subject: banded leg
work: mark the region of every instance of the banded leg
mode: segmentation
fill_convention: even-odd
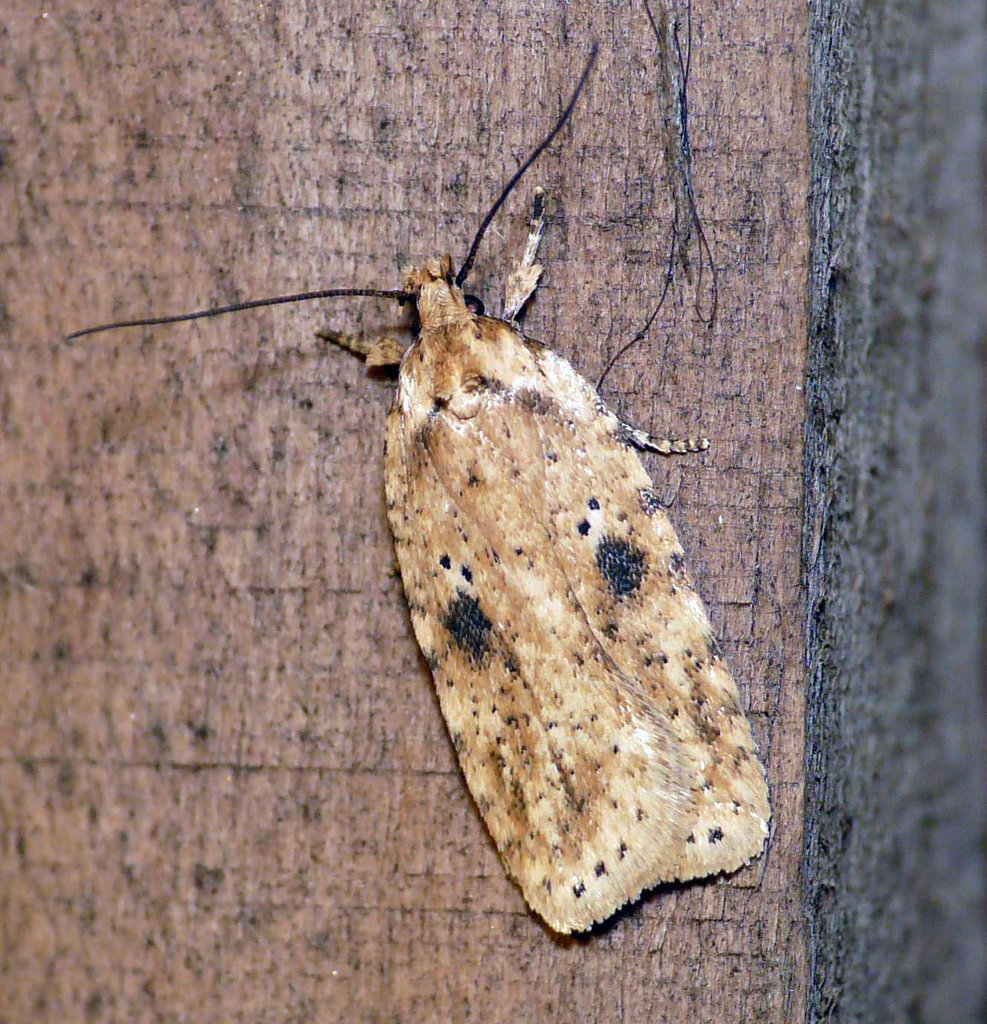
[[[533,211],[528,238],[524,252],[518,264],[509,276],[505,285],[505,297],[502,318],[512,324],[536,288],[544,267],[535,261],[544,226],[544,188],[537,187],[534,194]]]
[[[659,438],[624,422],[620,421],[626,441],[643,450],[648,450],[667,455],[692,453],[708,450],[710,442],[706,437],[678,439],[674,438]]]
[[[385,367],[399,364],[408,345],[389,335],[377,337],[365,333],[353,334],[345,334],[330,328],[323,328],[315,332],[316,336],[322,339],[363,357],[369,367]]]

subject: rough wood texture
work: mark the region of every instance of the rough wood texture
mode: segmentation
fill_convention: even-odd
[[[695,188],[719,268],[719,319],[709,332],[695,315],[696,289],[680,278],[649,337],[617,365],[604,390],[622,414],[645,428],[712,437],[708,456],[651,464],[748,704],[772,783],[773,833],[767,855],[734,878],[659,890],[593,936],[560,940],[542,928],[504,874],[458,773],[397,582],[384,515],[380,452],[390,385],[312,334],[328,318],[338,329],[396,323],[392,306],[360,301],[270,311],[174,328],[108,335],[65,349],[62,333],[110,316],[171,311],[317,285],[397,285],[401,264],[449,250],[460,256],[497,189],[555,117],[594,37],[604,45],[599,70],[572,124],[499,219],[479,257],[473,289],[492,297],[525,239],[531,186],[547,186],[546,274],[526,324],[592,377],[651,312],[664,278],[671,212],[654,91],[656,50],[642,11],[622,4],[298,3],[51,5],[43,18],[20,8],[9,17],[3,50],[3,232],[0,541],[3,690],[0,778],[3,1020],[393,1021],[791,1021],[803,1018],[807,975],[801,906],[804,600],[799,581],[807,253],[806,16],[800,3],[696,5],[690,91]]]
[[[809,1020],[975,1022],[987,1015],[987,941],[984,912],[985,759],[984,658],[984,341],[985,337],[984,96],[987,91],[987,44],[982,3],[856,5],[828,1],[815,6],[812,34],[813,232],[811,296],[806,544],[809,573],[809,661],[806,877],[812,956]]]

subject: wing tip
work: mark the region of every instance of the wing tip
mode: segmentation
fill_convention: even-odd
[[[713,857],[700,859],[692,868],[684,865],[670,877],[664,870],[656,877],[653,872],[637,876],[638,880],[607,894],[601,891],[590,895],[583,906],[567,900],[532,898],[522,885],[522,892],[528,905],[551,930],[561,935],[588,933],[605,924],[623,910],[639,902],[646,894],[663,886],[678,886],[708,878],[713,879],[734,874],[758,859],[765,850],[769,834],[770,810],[767,817],[752,815],[748,841],[731,844]]]

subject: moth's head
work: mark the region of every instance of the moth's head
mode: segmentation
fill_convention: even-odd
[[[476,312],[483,314],[482,306],[472,297],[465,298],[460,288],[456,285],[453,264],[450,255],[430,260],[419,267],[405,270],[403,287],[405,292],[415,297],[422,330],[446,327],[468,326],[472,321]]]

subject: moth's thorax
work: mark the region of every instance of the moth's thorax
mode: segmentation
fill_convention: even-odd
[[[452,281],[451,261],[446,257],[408,272],[405,279],[405,289],[416,294],[420,323],[419,335],[402,360],[397,405],[415,420],[426,418],[443,409],[455,417],[469,418],[476,413],[481,400],[494,401],[500,389],[514,380],[526,367],[519,367],[517,348],[502,336],[503,332],[516,334],[509,325],[493,318],[475,315],[465,304],[461,291]]]
[[[449,327],[466,327],[472,322],[472,314],[466,305],[461,290],[453,281],[453,272],[451,259],[448,255],[442,258],[430,260],[421,267],[408,270],[405,275],[405,290],[415,295],[422,332]]]

